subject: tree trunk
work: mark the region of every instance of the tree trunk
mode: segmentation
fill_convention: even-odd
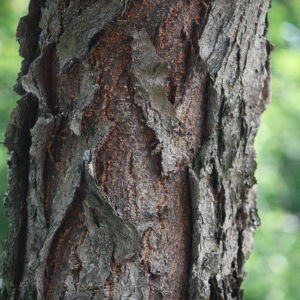
[[[241,283],[244,277],[243,265],[251,249],[254,230],[259,224],[255,196],[255,157],[253,142],[262,112],[268,97],[268,60],[269,48],[266,38],[266,18],[269,0],[223,0],[217,1],[189,0],[84,0],[31,0],[29,15],[21,19],[18,30],[18,37],[24,59],[16,90],[22,95],[7,131],[6,144],[10,151],[10,184],[6,204],[11,223],[2,274],[4,284],[2,296],[6,299],[242,299]]]

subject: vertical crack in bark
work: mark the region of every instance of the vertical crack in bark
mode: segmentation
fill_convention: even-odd
[[[17,298],[19,293],[18,288],[23,276],[26,258],[28,254],[25,250],[27,243],[28,221],[28,204],[27,197],[28,193],[29,165],[29,151],[31,144],[31,139],[30,130],[34,125],[37,119],[38,105],[37,99],[32,94],[27,94],[19,101],[18,106],[12,113],[12,122],[8,127],[6,132],[5,143],[10,152],[9,168],[10,170],[9,185],[9,189],[5,203],[8,215],[11,219],[8,238],[6,241],[6,260],[3,261],[3,271],[4,279],[7,279],[12,285],[4,286],[9,290],[3,292],[11,293]]]
[[[222,294],[222,291],[218,285],[218,279],[217,281],[216,277],[212,277],[209,279],[210,289],[210,295],[209,300],[225,300],[225,299]]]
[[[211,114],[210,110],[212,109],[213,105],[210,101],[210,95],[212,88],[212,82],[210,78],[209,79],[209,75],[207,72],[204,82],[203,102],[202,107],[202,113],[203,117],[202,118],[201,129],[199,133],[201,144],[202,147],[202,145],[206,145],[209,140],[211,137],[213,130],[213,124],[211,124]],[[199,149],[201,152],[201,146]]]
[[[43,49],[43,54],[42,58],[40,62],[41,74],[41,79],[43,88],[45,92],[45,100],[50,113],[55,116],[59,113],[60,104],[58,103],[59,99],[57,94],[58,86],[58,58],[56,52],[56,44],[52,43]]]
[[[219,175],[214,162],[212,164],[213,168],[210,177],[212,192],[214,198],[214,202],[216,215],[216,222],[217,220],[216,228],[215,237],[218,243],[219,243],[219,245],[223,238],[223,225],[226,219],[226,200],[224,187],[223,187],[221,182],[219,182]]]

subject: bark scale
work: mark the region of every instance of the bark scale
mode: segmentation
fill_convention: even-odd
[[[11,154],[10,162],[11,180],[6,202],[8,213],[12,221],[7,244],[3,271],[4,285],[2,297],[9,299],[242,299],[241,283],[244,277],[243,266],[250,252],[254,230],[259,224],[255,196],[255,157],[253,142],[262,112],[268,97],[268,61],[269,47],[265,38],[268,1],[254,0],[189,1],[183,0],[127,1],[31,0],[28,16],[21,19],[18,32],[24,63],[15,89],[22,95],[7,131],[6,144]]]

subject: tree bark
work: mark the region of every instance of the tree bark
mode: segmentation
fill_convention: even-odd
[[[11,221],[2,274],[3,280],[2,298],[8,299],[242,299],[241,283],[244,278],[243,265],[250,253],[254,231],[259,224],[255,195],[255,155],[253,144],[260,117],[268,98],[268,56],[270,48],[265,38],[267,24],[265,20],[270,1],[260,0],[226,0],[214,1],[192,0],[126,0],[73,0],[31,0],[28,16],[21,19],[17,34],[21,45],[20,52],[24,59],[16,88],[22,97],[13,113],[6,137],[6,144],[10,152],[10,187],[5,201]]]

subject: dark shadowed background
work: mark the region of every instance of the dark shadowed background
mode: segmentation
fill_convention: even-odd
[[[275,47],[272,56],[272,70],[273,74],[272,85],[273,98],[272,102],[263,116],[261,126],[256,141],[258,168],[256,175],[258,182],[258,200],[262,225],[257,231],[254,250],[246,266],[248,277],[244,284],[246,300],[292,300],[299,299],[300,291],[299,279],[300,269],[300,147],[300,0],[273,0],[273,4],[269,14],[269,39]],[[22,60],[18,55],[18,45],[14,38],[18,19],[27,12],[28,0],[16,0],[6,1],[0,0],[0,141],[4,141],[4,131],[9,119],[9,115],[19,97],[12,90]],[[4,194],[7,187],[6,170],[7,150],[1,142],[0,147],[0,195]],[[0,253],[3,248],[3,243],[9,222],[5,215],[3,205],[1,201],[0,206]]]

